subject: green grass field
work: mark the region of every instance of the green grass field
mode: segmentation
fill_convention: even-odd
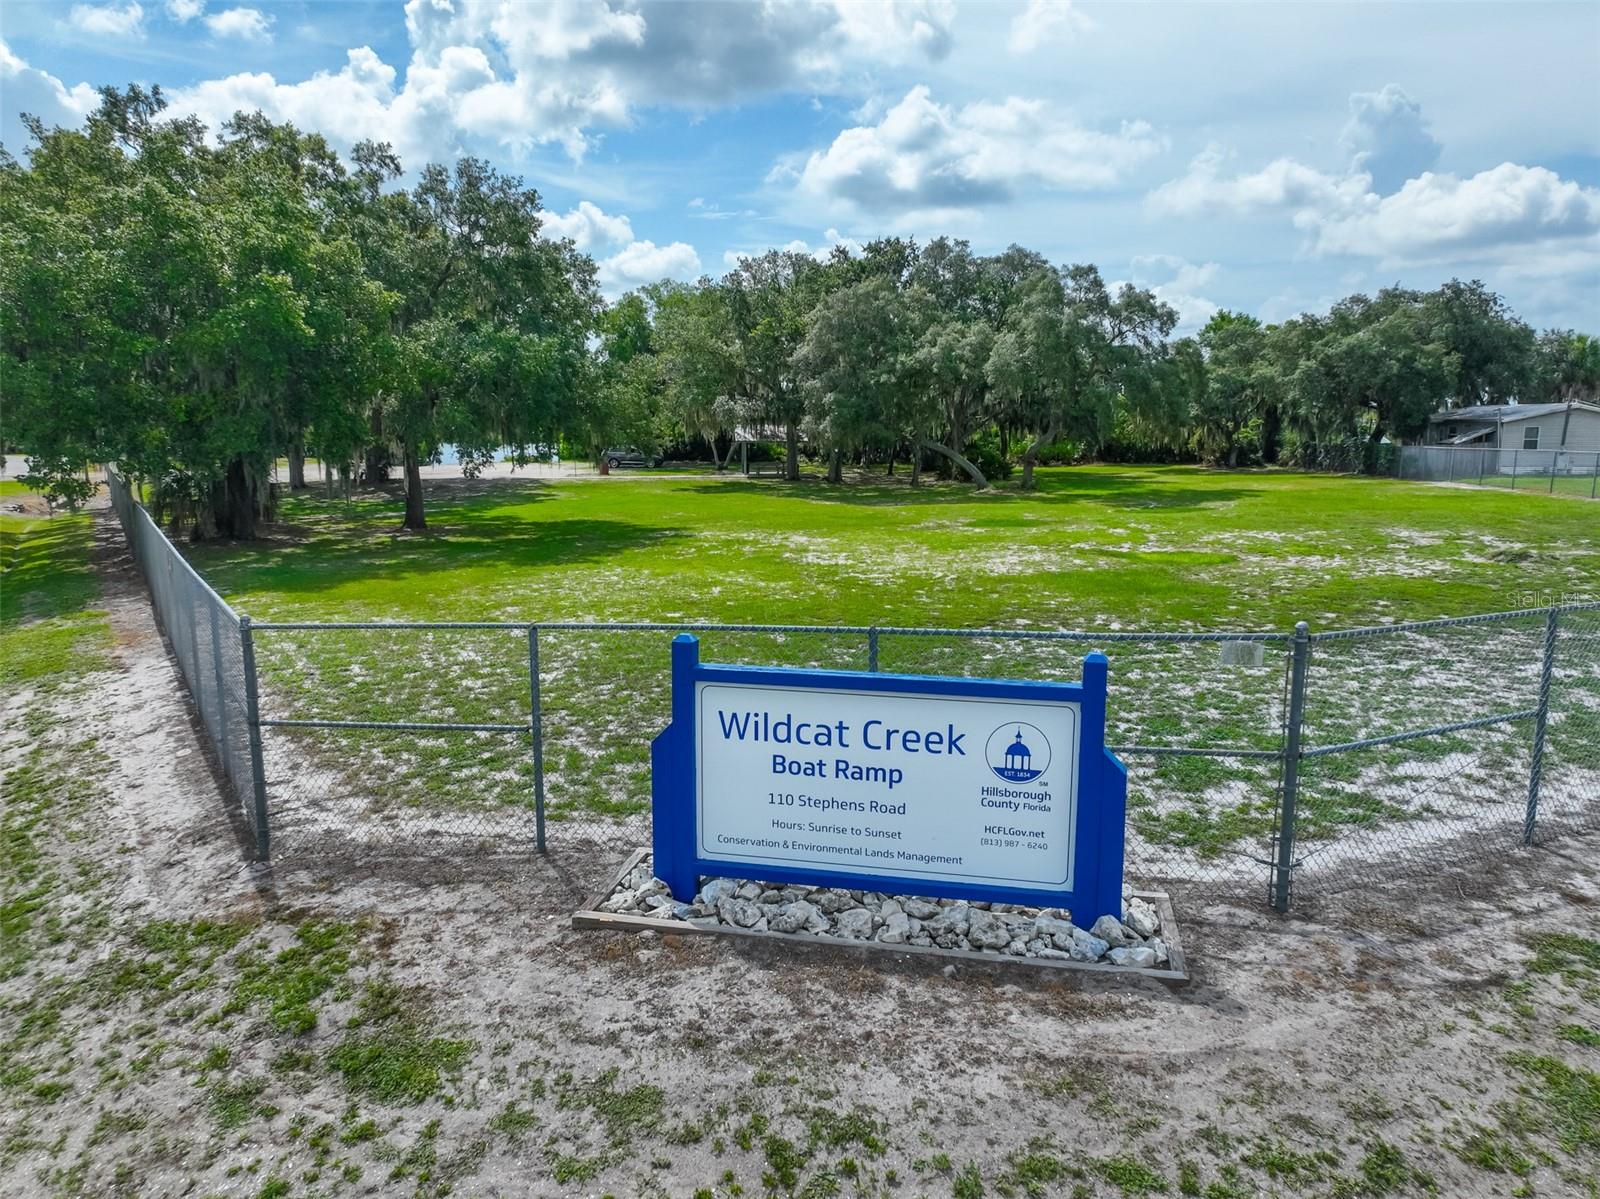
[[[430,495],[430,532],[399,536],[396,499],[372,492],[351,503],[299,496],[283,506],[283,533],[267,545],[198,547],[191,558],[227,598],[260,619],[605,619],[1074,628],[1285,628],[1300,617],[1324,626],[1501,610],[1531,591],[1594,592],[1600,577],[1600,509],[1561,499],[1340,476],[1218,472],[1192,468],[1083,467],[1042,471],[1038,493],[942,486],[789,484],[708,478],[482,483]]]
[[[102,612],[93,609],[97,591],[90,559],[92,531],[88,514],[29,512],[0,511],[0,686],[46,685],[56,676],[93,670],[104,664],[103,650],[110,636]],[[0,480],[0,503],[15,503],[29,495],[19,482]]]
[[[1100,466],[1044,471],[1037,494],[861,480],[843,485],[676,476],[564,482],[506,480],[435,485],[426,535],[399,534],[396,498],[371,492],[350,503],[296,496],[265,542],[194,547],[191,559],[230,601],[257,620],[648,621],[1116,631],[1289,630],[1297,618],[1323,629],[1495,611],[1600,595],[1600,509],[1568,499],[1339,476]],[[1112,657],[1112,743],[1276,749],[1281,741],[1286,644],[1269,643],[1261,666],[1221,662],[1216,643],[1051,642],[886,634],[879,641],[883,671],[1073,679],[1088,648],[1106,648]],[[265,714],[279,718],[520,724],[528,718],[527,638],[515,631],[261,631],[256,639]],[[573,630],[540,634],[547,795],[556,821],[626,817],[648,808],[648,740],[666,721],[668,633]],[[1327,644],[1314,654],[1307,734],[1323,745],[1527,706],[1537,686],[1542,618],[1500,626]],[[502,733],[429,734],[274,730],[268,737],[269,774],[293,782],[293,809],[344,809],[349,815],[472,813],[485,833],[526,807],[533,789],[526,737]],[[1511,726],[1308,763],[1302,834],[1328,842],[1398,823],[1474,817],[1485,798],[1521,793],[1505,779],[1526,775],[1526,728]],[[1231,853],[1259,857],[1272,832],[1277,766],[1269,760],[1152,757],[1139,760],[1130,801],[1144,865],[1181,872]],[[702,632],[704,660],[866,669],[867,640],[859,634]],[[1557,688],[1586,698],[1552,725],[1551,776],[1595,728],[1600,662]]]

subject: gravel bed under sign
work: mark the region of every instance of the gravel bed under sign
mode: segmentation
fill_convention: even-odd
[[[612,886],[599,896],[585,915],[629,918],[669,931],[674,925],[690,931],[783,935],[829,943],[909,950],[960,952],[998,959],[1080,964],[1159,973],[1184,973],[1164,896],[1136,894],[1130,885],[1124,885],[1121,920],[1105,914],[1087,928],[1076,926],[1066,909],[885,894],[878,892],[705,876],[692,903],[673,899],[666,884],[653,876],[647,850],[631,857]]]

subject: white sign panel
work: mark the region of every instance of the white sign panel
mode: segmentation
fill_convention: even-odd
[[[1035,888],[1072,889],[1081,707],[1077,702],[1027,702],[930,694],[701,682],[696,683],[697,850],[700,858],[873,875],[884,874]]]

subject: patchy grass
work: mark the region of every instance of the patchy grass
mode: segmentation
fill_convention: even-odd
[[[437,1034],[426,1000],[417,993],[404,991],[381,978],[368,983],[359,1003],[359,1013],[351,1022],[352,1031],[341,1040],[328,1056],[328,1064],[341,1075],[351,1091],[382,1103],[406,1105],[419,1104],[439,1094],[446,1079],[456,1074],[473,1046],[470,1040],[446,1038]]]
[[[935,484],[915,493],[900,485],[759,482],[705,478],[561,482],[510,481],[432,489],[427,537],[394,537],[400,507],[389,494],[369,493],[349,504],[301,495],[286,502],[281,520],[295,535],[269,547],[199,546],[192,555],[222,592],[259,618],[330,619],[687,619],[734,622],[1014,625],[1021,623],[1095,625],[1111,619],[1144,628],[1228,625],[1286,628],[1297,618],[1333,612],[1350,622],[1503,609],[1513,589],[1568,588],[1567,565],[1597,567],[1593,511],[1583,505],[1366,478],[1188,468],[1078,467],[1042,471],[1036,494]],[[1496,561],[1488,552],[1504,540],[1529,551],[1519,562]]]
[[[343,923],[311,920],[299,925],[294,934],[294,944],[272,955],[253,950],[238,963],[241,973],[225,1011],[243,1011],[261,1006],[273,1028],[296,1034],[308,1032],[318,1023],[313,1002],[332,989],[351,968],[353,947],[357,936],[356,927]]]
[[[1536,497],[1350,477],[1187,468],[1085,467],[1044,470],[1036,494],[935,483],[920,491],[874,479],[843,485],[689,477],[434,484],[427,535],[399,536],[396,498],[374,491],[349,502],[294,496],[266,544],[199,546],[187,552],[222,592],[257,619],[620,620],[975,627],[1288,630],[1297,617],[1323,628],[1503,609],[1600,593],[1600,530],[1590,506]],[[279,717],[521,724],[528,718],[527,639],[516,630],[260,632],[255,641],[268,714]],[[648,810],[648,733],[666,723],[666,636],[573,630],[540,634],[546,808],[550,821],[624,819]],[[1442,704],[1464,714],[1503,710],[1508,692],[1533,702],[1542,624],[1324,645],[1314,651],[1308,744],[1352,740],[1432,724]],[[358,804],[371,820],[401,819],[412,809],[465,813],[519,828],[534,789],[526,739],[517,735],[294,730],[269,734],[269,755],[317,763],[306,791]],[[1299,839],[1311,850],[1383,828],[1478,816],[1526,768],[1526,727],[1518,725],[1308,762],[1302,774]],[[1272,643],[1261,665],[1220,665],[1215,644],[1116,644],[1110,741],[1276,750],[1281,734],[1285,649]],[[1149,844],[1164,863],[1207,869],[1267,856],[1275,823],[1277,772],[1270,759],[1135,758],[1128,801],[1135,867]],[[878,665],[891,672],[1076,679],[1084,644],[882,635]],[[868,665],[864,635],[702,633],[706,660],[855,669]],[[1560,680],[1545,766],[1550,776],[1588,756],[1585,721],[1600,727],[1600,658]]]
[[[109,666],[110,629],[103,612],[93,606],[99,595],[91,564],[92,522],[87,512],[42,516],[0,513],[0,686],[49,685]]]

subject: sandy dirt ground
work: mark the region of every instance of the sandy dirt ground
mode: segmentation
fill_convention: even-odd
[[[440,842],[427,860],[251,866],[112,518],[98,514],[99,574],[115,637],[114,666],[66,689],[5,695],[1,749],[8,772],[42,747],[97,737],[80,804],[43,823],[34,838],[72,884],[53,896],[53,931],[0,986],[0,1195],[956,1195],[1411,1195],[1596,1195],[1600,1007],[1600,838],[1576,839],[1419,880],[1383,879],[1296,915],[1179,900],[1177,914],[1194,980],[1187,985],[960,967],[910,958],[574,931],[567,920],[608,863],[558,848],[547,861],[461,862]]]

